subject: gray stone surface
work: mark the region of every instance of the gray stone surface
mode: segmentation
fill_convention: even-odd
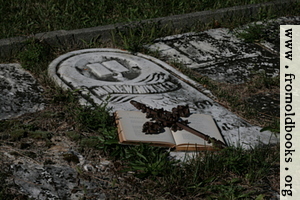
[[[67,193],[73,189],[76,185],[76,174],[75,170],[69,167],[65,166],[43,166],[36,164],[17,164],[13,166],[13,172],[14,176],[19,177],[15,181],[16,184],[20,186],[25,193],[30,194],[30,196],[36,199],[46,200],[49,199],[65,199],[71,196]]]
[[[105,185],[99,181],[89,181],[79,177],[80,176],[76,170],[69,166],[57,165],[42,165],[25,162],[23,163],[19,163],[12,165],[12,169],[14,177],[14,183],[20,187],[22,193],[28,194],[30,198],[41,200],[59,200],[64,199],[79,200],[83,198],[100,199],[106,199],[106,195],[101,191],[101,185]],[[97,192],[93,191],[97,189]]]
[[[51,140],[53,145],[50,148],[41,141],[29,139],[28,145],[36,145],[36,146],[23,149],[18,149],[18,144],[12,145],[7,145],[3,143],[0,147],[0,154],[3,158],[1,164],[1,171],[7,163],[7,166],[12,175],[9,179],[6,179],[9,186],[12,191],[17,190],[19,194],[27,195],[30,199],[43,200],[57,200],[66,199],[70,200],[93,199],[107,199],[107,196],[117,191],[123,187],[117,187],[111,183],[117,178],[113,171],[114,166],[113,163],[99,156],[99,151],[86,151],[89,153],[81,152],[77,149],[82,149],[77,144],[68,137],[55,135]]]
[[[147,46],[150,50],[157,51],[168,60],[180,62],[199,73],[219,82],[225,82],[235,84],[244,83],[254,75],[261,72],[265,73],[269,77],[275,77],[279,75],[279,26],[287,24],[300,24],[300,16],[293,16],[291,17],[283,17],[267,21],[251,23],[233,30],[225,28],[212,29],[202,32],[194,32],[158,38],[153,44]],[[237,37],[237,33],[242,32],[246,32],[250,26],[260,28],[256,34],[261,34],[264,40],[254,43],[245,43],[242,39]]]
[[[66,89],[80,89],[82,96],[82,104],[87,104],[92,102],[100,104],[108,100],[108,106],[112,107],[112,110],[136,110],[128,101],[135,100],[146,104],[155,108],[162,108],[169,110],[178,105],[184,105],[188,104],[192,112],[212,115],[215,119],[220,128],[225,139],[230,145],[241,145],[246,148],[257,144],[261,142],[266,143],[279,141],[269,132],[259,132],[260,127],[251,125],[215,102],[201,92],[201,86],[167,64],[155,58],[141,54],[133,55],[128,52],[115,49],[86,49],[84,50],[74,51],[63,55],[54,60],[49,66],[49,75],[56,81],[58,85]]]
[[[250,32],[246,29],[253,27],[258,27],[255,29],[261,29],[260,32],[258,30],[256,34],[260,34],[264,38],[258,38],[262,40],[260,40],[256,41],[256,44],[266,49],[267,49],[275,55],[279,56],[280,50],[280,25],[291,25],[289,24],[295,25],[299,25],[300,23],[300,16],[287,16],[289,17],[284,17],[276,18],[271,20],[267,20],[250,23],[236,29],[234,29],[238,31],[236,32],[243,32],[245,33]]]
[[[236,84],[246,82],[255,72],[264,71],[267,76],[273,77],[279,75],[279,57],[275,54],[270,53],[269,51],[257,45],[243,42],[242,40],[237,38],[233,32],[225,28],[221,28],[217,29],[213,29],[198,33],[189,33],[180,35],[170,36],[156,40],[154,44],[149,46],[149,50],[158,51],[170,61],[174,60],[182,63],[203,75],[207,76],[212,79],[221,82],[233,83]]]
[[[6,119],[19,116],[25,113],[35,112],[44,108],[44,100],[42,96],[43,89],[39,85],[32,75],[26,71],[18,64],[0,64],[0,119]]]

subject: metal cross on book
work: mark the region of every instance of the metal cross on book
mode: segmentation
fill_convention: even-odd
[[[190,111],[188,105],[184,106],[180,105],[172,109],[172,112],[164,110],[163,108],[158,109],[149,107],[142,103],[133,100],[129,102],[143,113],[146,113],[146,118],[151,118],[151,121],[145,122],[143,126],[142,131],[147,134],[158,134],[164,131],[164,128],[167,127],[171,128],[171,130],[175,132],[178,130],[185,130],[202,138],[209,143],[213,143],[216,147],[223,148],[227,146],[223,142],[192,128],[188,124],[188,120],[183,120],[182,117],[186,118],[190,116]]]

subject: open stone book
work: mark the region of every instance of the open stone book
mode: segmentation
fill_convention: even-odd
[[[139,111],[120,111],[115,112],[116,121],[118,129],[118,134],[120,143],[125,144],[133,144],[148,143],[152,145],[170,148],[174,149],[177,151],[191,151],[212,150],[216,150],[211,142],[209,143],[203,139],[185,130],[175,131],[177,132],[172,131],[171,129],[166,127],[162,133],[154,134],[146,134],[142,132],[142,128],[144,123],[151,120],[146,118],[146,114]],[[203,114],[192,114],[187,118],[181,118],[184,120],[188,120],[188,126],[189,126],[209,136],[221,141],[225,144],[225,142],[212,116]]]

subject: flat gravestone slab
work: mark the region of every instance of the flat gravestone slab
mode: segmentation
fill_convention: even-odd
[[[200,113],[212,115],[220,128],[225,139],[229,144],[236,145],[243,145],[247,147],[263,142],[264,143],[277,142],[277,138],[273,137],[270,132],[260,132],[260,127],[250,125],[245,121],[218,104],[208,97],[199,91],[200,85],[196,83],[167,64],[155,58],[146,55],[140,54],[133,55],[126,51],[114,49],[86,49],[84,50],[74,51],[63,55],[54,60],[49,66],[49,75],[56,81],[58,85],[66,89],[80,89],[82,95],[81,104],[87,104],[91,101],[98,104],[108,101],[108,105],[114,110],[137,110],[129,102],[133,100],[146,104],[154,108],[162,108],[169,110],[178,105],[184,105],[188,104],[192,113]]]
[[[178,61],[182,63],[203,75],[207,76],[212,79],[217,81],[238,84],[247,81],[253,74],[261,71],[265,72],[267,76],[273,77],[279,75],[279,57],[267,50],[257,45],[244,43],[241,39],[237,38],[229,29],[219,28],[197,33],[189,33],[161,38],[157,39],[156,42],[148,47],[150,50],[159,51],[161,55],[166,57],[169,61]]]
[[[44,100],[42,96],[43,89],[39,86],[37,82],[31,74],[26,71],[18,64],[0,64],[0,120],[19,116],[26,113],[36,112],[36,111],[44,109]]]
[[[244,32],[248,32],[249,34],[248,27],[251,26],[258,26],[257,30],[258,29],[261,29],[261,35],[265,36],[264,37],[264,40],[259,42],[261,45],[279,55],[280,51],[280,25],[287,25],[291,24],[296,25],[300,25],[300,16],[290,16],[286,17],[281,17],[276,19],[268,20],[267,22],[265,21],[256,22],[248,24],[240,29]]]

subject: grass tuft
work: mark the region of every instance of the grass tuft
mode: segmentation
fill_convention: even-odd
[[[278,166],[279,162],[279,145],[277,146],[264,146],[258,147],[248,150],[240,149],[242,148],[231,147],[224,149],[219,152],[204,152],[204,154],[198,156],[188,162],[183,164],[179,167],[175,167],[164,176],[157,179],[159,189],[161,193],[166,193],[167,191],[175,197],[179,197],[188,196],[192,199],[236,199],[255,198],[262,195],[255,191],[255,187],[268,177],[272,173],[275,168],[278,172],[279,170]]]
[[[98,1],[82,0],[78,1],[74,0],[63,1],[51,0],[46,1],[38,0],[14,0],[10,1],[0,0],[0,12],[2,15],[0,27],[0,38],[5,38],[17,36],[26,36],[37,33],[58,30],[67,30],[92,27],[123,22],[136,21],[153,18],[194,12],[213,9],[217,9],[231,6],[252,4],[264,2],[268,2],[270,0],[255,0],[251,1],[239,0],[216,0],[212,1],[208,0],[188,0],[184,1],[180,0],[167,0],[163,1],[151,0],[126,0],[122,1],[114,0],[106,0]]]
[[[107,109],[105,105],[104,106],[100,105],[101,106],[95,105],[97,106],[80,106],[76,108],[75,109],[75,119],[78,123],[84,125],[80,128],[83,130],[92,131],[100,131],[109,127],[113,125],[113,119],[112,117],[106,109]]]
[[[45,70],[45,66],[43,63],[47,62],[48,58],[50,54],[50,49],[49,45],[41,41],[35,40],[30,40],[26,42],[25,46],[22,51],[18,54],[18,57],[21,63],[22,67],[33,72],[34,73],[39,73]]]
[[[150,146],[147,144],[140,144],[140,145],[124,148],[125,152],[124,157],[120,158],[127,164],[126,171],[132,171],[136,172],[136,176],[143,179],[148,177],[153,178],[164,176],[166,173],[170,173],[174,169],[174,165],[177,161],[170,160],[168,152],[161,148]]]
[[[160,23],[147,23],[139,22],[136,26],[132,27],[133,26],[125,26],[121,28],[117,29],[113,33],[113,38],[115,38],[114,42],[117,46],[121,46],[125,49],[129,51],[134,53],[139,52],[141,52],[145,50],[144,45],[150,44],[151,43],[156,39],[163,36],[170,35],[173,33],[173,30],[168,26],[161,27]]]

